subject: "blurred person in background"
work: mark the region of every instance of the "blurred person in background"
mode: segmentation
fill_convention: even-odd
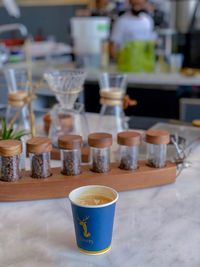
[[[130,0],[130,10],[118,18],[114,24],[111,34],[110,50],[110,54],[111,58],[115,58],[118,50],[123,46],[124,42],[128,41],[141,40],[147,40],[151,39],[154,33],[154,22],[150,15],[149,16],[146,12],[154,9],[154,6],[146,0]]]

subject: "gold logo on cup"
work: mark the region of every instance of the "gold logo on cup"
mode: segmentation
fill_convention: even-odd
[[[85,217],[87,218],[80,220],[78,217],[79,223],[83,228],[83,235],[86,237],[92,236],[91,235],[87,230],[87,221],[89,218],[89,216]]]

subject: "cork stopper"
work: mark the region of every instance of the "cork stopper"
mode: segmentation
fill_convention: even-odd
[[[88,136],[88,142],[89,146],[99,148],[104,148],[108,147],[112,145],[112,135],[107,133],[93,133]]]
[[[168,144],[170,141],[170,136],[169,132],[163,130],[159,130],[155,129],[156,130],[148,130],[146,133],[146,142],[149,143],[157,145],[162,144]]]
[[[52,150],[52,140],[50,138],[44,137],[36,137],[29,139],[26,144],[27,148],[27,152],[30,153],[36,154],[40,154],[44,153],[49,152]]]
[[[70,150],[77,149],[81,149],[83,141],[82,143],[82,137],[78,135],[67,135],[65,136],[60,136],[58,139],[58,145],[60,149],[65,149]]]
[[[117,142],[119,145],[130,146],[139,146],[141,143],[141,134],[137,132],[132,131],[128,132],[130,131],[124,131],[126,132],[122,132],[118,133],[117,138]]]
[[[7,157],[8,156],[14,156],[18,155],[22,153],[22,145],[21,141],[17,140],[1,140],[0,143],[0,155],[3,156]]]

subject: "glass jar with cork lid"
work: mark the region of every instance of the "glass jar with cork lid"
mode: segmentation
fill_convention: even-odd
[[[93,133],[88,136],[88,143],[91,149],[92,161],[92,171],[99,173],[105,173],[109,171],[110,169],[110,148],[112,144],[112,135],[107,133]]]
[[[36,137],[29,139],[26,144],[27,146],[27,152],[29,153],[31,172],[31,177],[34,178],[46,178],[50,176],[51,176],[50,155],[50,153],[52,149],[52,140],[46,137]]]
[[[170,136],[169,132],[163,130],[151,129],[153,130],[148,130],[146,133],[147,153],[146,157],[147,163],[147,165],[151,167],[160,168],[165,167],[167,154],[167,144],[168,144],[170,140]]]
[[[58,145],[60,149],[61,159],[62,164],[61,169],[62,174],[69,176],[75,176],[80,174],[81,172],[81,153],[82,143],[83,145],[82,137],[78,135],[68,135],[64,136],[60,136],[58,139]]]
[[[20,155],[22,152],[22,145],[21,141],[15,140],[1,140],[0,143],[0,179],[7,182],[17,181],[21,176],[20,159]]]
[[[138,154],[139,146],[141,143],[141,134],[137,132],[126,131],[124,132],[118,133],[117,137],[117,141],[120,146],[120,163],[119,167],[120,169],[129,170],[136,170],[138,167]]]

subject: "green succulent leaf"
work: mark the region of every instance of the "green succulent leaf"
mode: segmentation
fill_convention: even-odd
[[[18,132],[14,132],[12,136],[11,135],[12,138],[11,139],[19,140],[22,136],[29,134],[25,132],[27,131],[22,130]]]
[[[1,117],[0,116],[1,123],[2,127],[1,125],[0,140],[11,139],[18,140],[22,139],[20,138],[28,134],[25,130],[20,130],[19,132],[18,127],[17,127],[14,132],[13,125],[11,125],[8,129],[8,127],[5,120]]]
[[[6,133],[6,123],[4,119],[2,118],[1,117],[2,124],[2,128],[1,133],[2,139],[5,139]]]
[[[5,138],[6,139],[10,139],[10,137],[13,131],[13,128],[10,128],[7,132]]]

